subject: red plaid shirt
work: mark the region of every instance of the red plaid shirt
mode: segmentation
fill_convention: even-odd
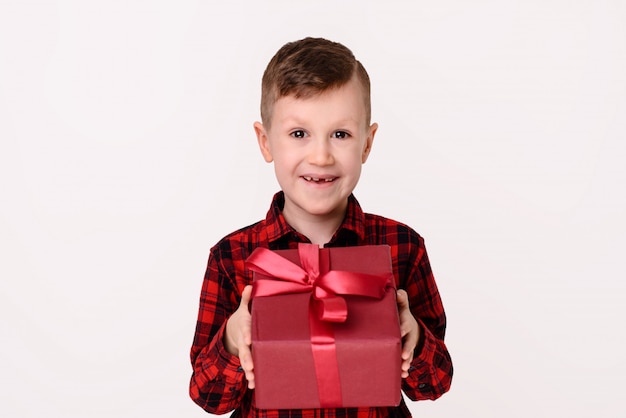
[[[245,260],[256,247],[265,247],[273,250],[297,248],[298,242],[310,242],[307,238],[288,225],[281,212],[285,196],[280,192],[275,195],[266,219],[228,235],[211,249],[201,292],[198,320],[191,353],[193,372],[190,384],[190,397],[209,413],[220,414],[235,410],[233,417],[366,417],[411,416],[403,400],[398,407],[296,410],[260,410],[255,407],[254,390],[249,390],[238,358],[225,351],[223,340],[226,321],[238,307],[243,288],[252,282],[252,274],[244,266]],[[421,327],[422,333],[408,377],[402,380],[402,389],[410,400],[436,399],[449,389],[453,371],[450,356],[444,343],[446,320],[443,307],[427,256],[422,237],[406,225],[379,216],[363,213],[354,196],[350,196],[345,219],[326,247],[387,244],[391,247],[393,269],[397,287],[407,291],[412,312]]]

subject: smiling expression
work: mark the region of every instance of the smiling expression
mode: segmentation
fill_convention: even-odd
[[[367,160],[377,127],[376,123],[368,127],[363,96],[359,82],[354,78],[344,85],[307,98],[297,98],[292,95],[279,98],[274,104],[270,128],[255,122],[255,129],[262,154],[267,162],[273,162],[277,179],[285,195],[284,217],[291,224],[297,220],[321,221],[343,219],[347,205],[347,199],[356,186],[360,176],[362,164]]]

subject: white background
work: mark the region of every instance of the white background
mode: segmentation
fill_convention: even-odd
[[[0,1],[0,415],[4,417],[199,417],[207,415],[188,398],[189,351],[194,331],[200,287],[209,250],[224,234],[263,218],[277,186],[271,166],[264,163],[257,149],[251,123],[258,119],[261,74],[272,55],[283,43],[311,35],[344,42],[367,67],[373,83],[373,119],[381,126],[356,194],[365,210],[407,222],[424,236],[448,316],[447,342],[456,367],[452,390],[438,401],[409,404],[416,417],[624,417],[625,361],[625,293],[626,173],[626,4],[621,0],[463,1],[275,1],[271,2],[149,1]]]

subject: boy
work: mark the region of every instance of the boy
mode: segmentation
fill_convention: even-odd
[[[408,226],[376,215],[364,214],[352,193],[359,179],[362,164],[368,159],[378,124],[370,124],[370,92],[369,77],[361,64],[345,46],[323,39],[306,38],[283,46],[270,61],[262,79],[261,122],[253,124],[264,161],[273,162],[281,190],[274,197],[266,219],[228,235],[212,248],[202,289],[197,327],[191,353],[193,372],[190,387],[191,398],[208,412],[220,414],[235,410],[233,416],[366,417],[411,416],[403,400],[398,407],[309,410],[260,410],[255,407],[253,360],[251,356],[251,319],[248,306],[250,300],[252,275],[244,266],[244,261],[257,246],[273,250],[295,248],[300,241],[327,247],[385,244],[391,246],[392,264],[398,290],[397,298],[402,338],[402,389],[411,400],[436,399],[450,388],[453,364],[443,341],[446,322],[443,308],[421,237]]]

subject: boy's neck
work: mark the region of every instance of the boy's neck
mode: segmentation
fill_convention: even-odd
[[[300,233],[307,237],[313,243],[322,247],[329,242],[343,221],[347,208],[347,201],[345,207],[339,208],[331,213],[326,215],[312,215],[296,208],[292,208],[286,205],[283,209],[283,215],[288,224]]]

